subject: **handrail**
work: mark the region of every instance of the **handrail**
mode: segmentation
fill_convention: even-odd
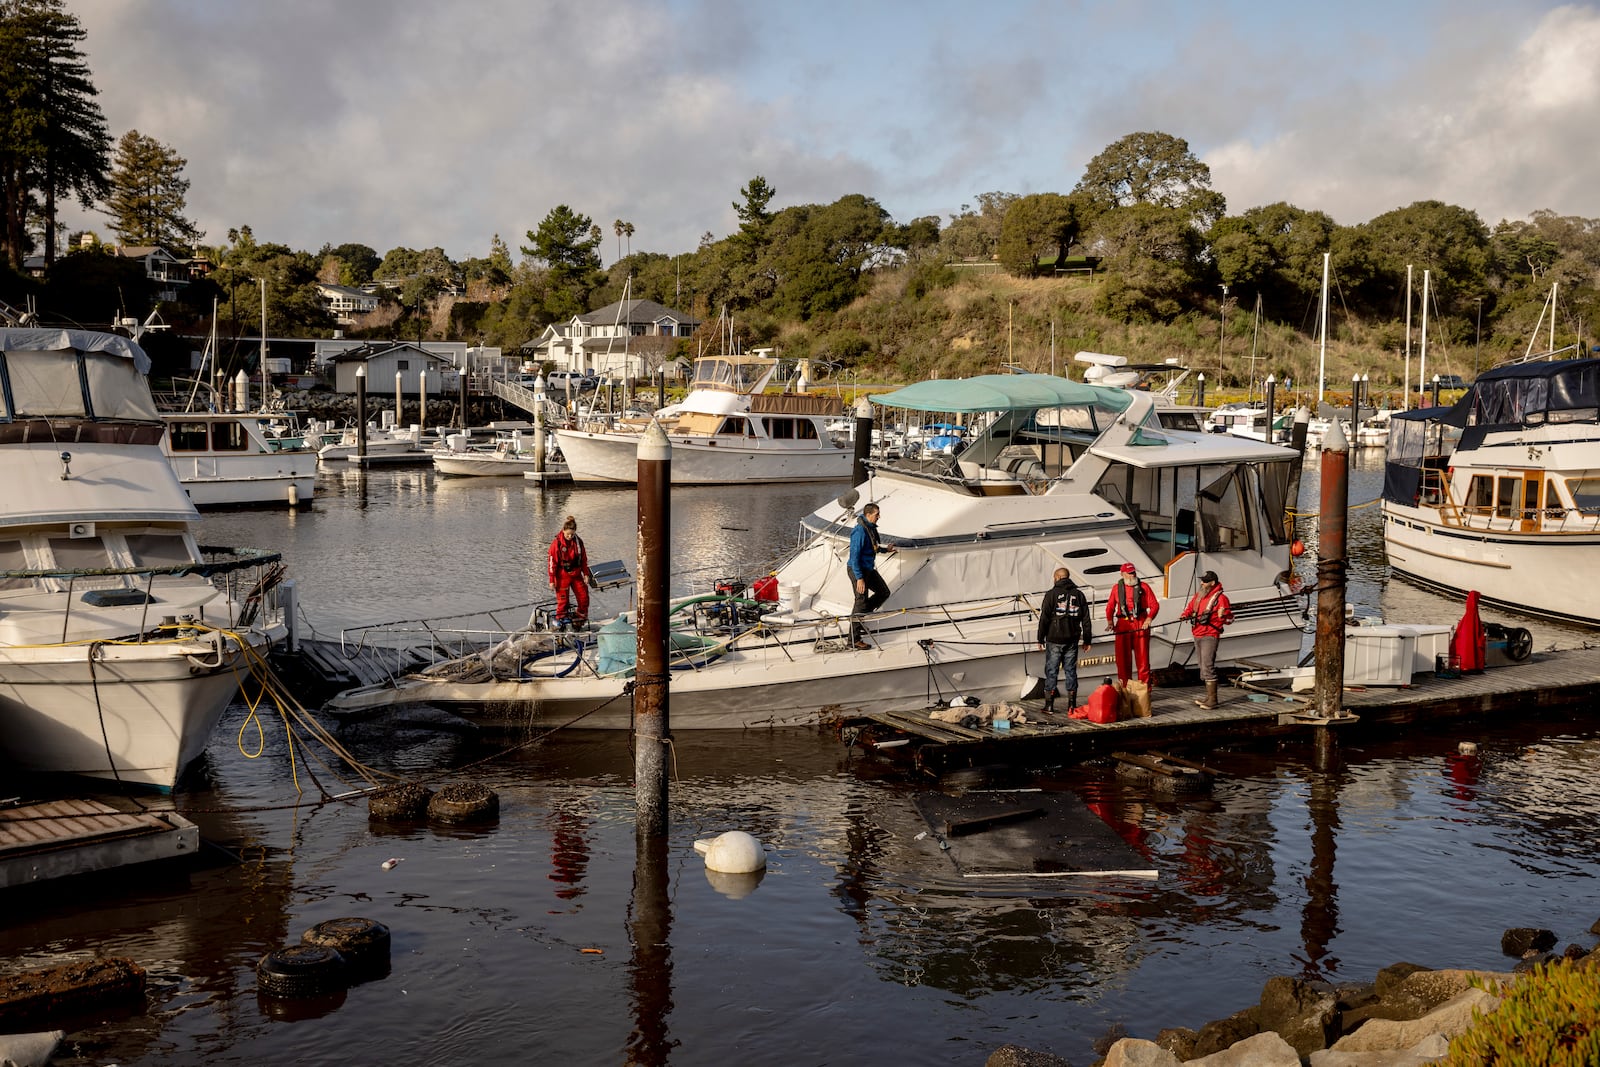
[[[0,571],[0,578],[61,578],[166,575],[179,576],[198,575],[205,577],[224,574],[282,560],[282,553],[245,547],[233,548],[214,546],[200,546],[202,552],[239,554],[250,553],[243,558],[224,561],[215,560],[163,566],[143,566],[127,568],[59,568]]]

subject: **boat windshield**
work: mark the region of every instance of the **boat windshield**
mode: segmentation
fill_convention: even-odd
[[[773,360],[720,357],[704,357],[696,361],[692,389],[706,389],[731,390],[742,393],[749,393],[765,380],[773,365]]]
[[[160,421],[144,374],[149,368],[148,357],[135,345],[119,337],[73,331],[16,329],[0,331],[0,419],[59,418]]]

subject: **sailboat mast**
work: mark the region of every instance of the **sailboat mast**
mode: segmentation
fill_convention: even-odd
[[[1320,407],[1323,401],[1325,382],[1326,349],[1327,345],[1328,287],[1330,253],[1324,252],[1324,260],[1321,296],[1319,329],[1320,337],[1318,388],[1318,402]]]
[[[1413,265],[1408,264],[1406,290],[1405,365],[1403,383],[1403,410],[1409,410],[1411,346],[1412,292]]]
[[[1421,341],[1419,369],[1419,398],[1427,389],[1426,363],[1428,339],[1427,333],[1429,312],[1430,280],[1431,271],[1425,268],[1422,301]]]

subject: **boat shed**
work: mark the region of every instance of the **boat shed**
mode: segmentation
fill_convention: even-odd
[[[335,392],[353,395],[357,390],[357,367],[366,367],[368,395],[393,395],[398,372],[402,392],[409,397],[417,397],[421,384],[421,374],[425,369],[428,373],[426,383],[429,395],[443,395],[459,390],[459,372],[449,359],[410,342],[383,341],[351,348],[332,357]]]

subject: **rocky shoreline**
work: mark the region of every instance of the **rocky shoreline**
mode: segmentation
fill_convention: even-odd
[[[1509,972],[1433,968],[1403,961],[1382,969],[1371,983],[1334,984],[1282,976],[1268,979],[1258,1003],[1196,1029],[1164,1028],[1152,1040],[1110,1033],[1096,1043],[1097,1067],[1175,1067],[1179,1064],[1228,1067],[1400,1067],[1441,1062],[1452,1039],[1472,1027],[1475,1015],[1494,1013],[1505,995],[1523,976],[1548,963],[1581,969],[1600,987],[1600,949],[1570,944],[1558,954],[1556,934],[1543,928],[1511,928],[1501,936],[1502,952],[1519,960]],[[985,1067],[1071,1067],[1065,1058],[1008,1044],[989,1055]],[[1600,935],[1600,919],[1588,931]]]

